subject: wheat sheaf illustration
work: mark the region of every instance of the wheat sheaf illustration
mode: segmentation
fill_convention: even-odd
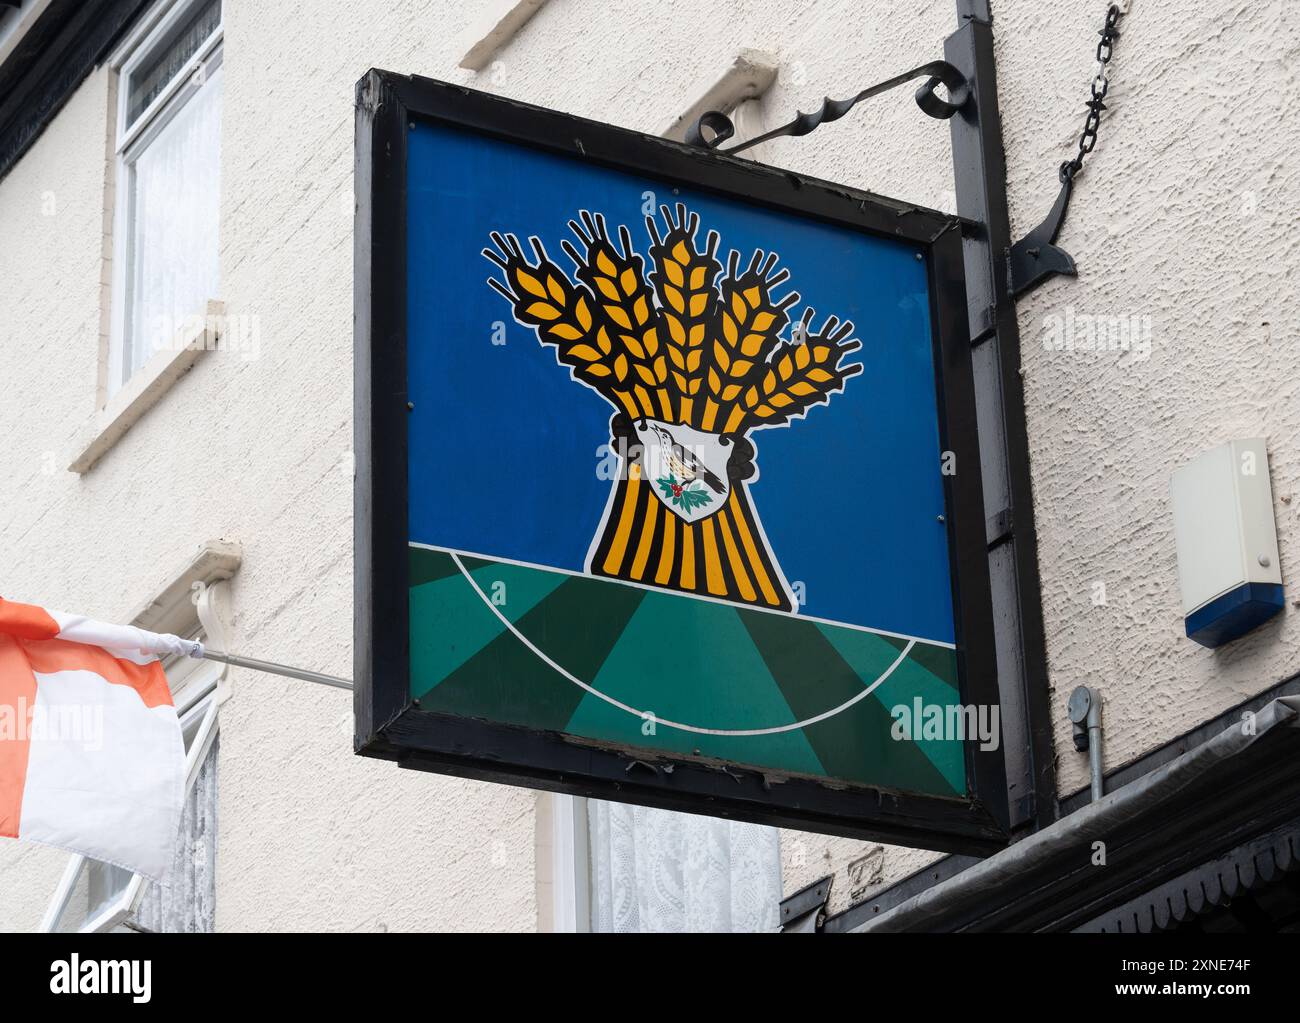
[[[795,290],[778,299],[772,293],[790,278],[773,252],[756,251],[742,270],[740,253],[731,250],[725,274],[717,256],[720,234],[710,230],[702,248],[697,245],[700,217],[679,204],[674,212],[661,206],[664,230],[648,215],[649,274],[626,226],[619,226],[616,248],[603,215],[583,211],[569,223],[578,245],[566,239],[561,245],[574,266],[574,280],[551,260],[538,237],[530,237],[531,257],[514,234],[494,232],[484,253],[502,272],[487,283],[510,303],[515,321],[532,329],[579,381],[603,395],[617,411],[611,420],[611,441],[622,463],[587,565],[591,573],[790,612],[797,606],[750,501],[746,482],[755,476],[753,431],[787,424],[840,390],[863,367],[841,363],[858,346],[852,324],[831,316],[814,332],[814,310],[806,307],[796,322],[789,312],[801,299]]]

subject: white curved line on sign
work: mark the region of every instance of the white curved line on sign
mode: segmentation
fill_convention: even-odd
[[[757,736],[774,734],[801,729],[835,716],[868,696],[893,673],[909,654],[916,641],[911,639],[895,660],[876,680],[845,702],[818,715],[785,725],[758,729],[713,729],[665,720],[649,711],[641,711],[599,691],[576,677],[539,648],[509,621],[486,595],[464,566],[457,554],[451,553],[451,557],[464,577],[470,584],[483,602],[508,630],[536,656],[563,677],[588,693],[640,719],[648,718],[656,724],[692,733],[725,736]]]

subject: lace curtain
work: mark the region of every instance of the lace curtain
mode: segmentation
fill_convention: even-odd
[[[734,932],[778,930],[778,905],[782,892],[778,832],[773,828],[669,811],[591,800],[588,805],[592,931],[609,933],[664,932]]]
[[[138,369],[158,350],[172,343],[189,318],[204,315],[207,301],[218,297],[220,276],[218,243],[220,140],[223,76],[219,67],[130,166],[132,203],[129,336],[122,382]]]

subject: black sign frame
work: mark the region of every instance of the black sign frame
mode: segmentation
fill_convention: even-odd
[[[962,250],[963,222],[955,217],[783,170],[420,77],[372,69],[356,86],[354,321],[355,341],[355,752],[413,769],[950,852],[987,854],[1008,842],[1008,798],[1003,751],[965,742],[968,797],[948,798],[800,778],[772,779],[770,772],[648,751],[584,744],[575,737],[423,711],[409,696],[406,389],[406,150],[408,129],[419,120],[458,127],[512,142],[733,197],[915,245],[928,265],[942,450],[955,453],[958,472],[944,477],[962,703],[995,707],[999,698]]]

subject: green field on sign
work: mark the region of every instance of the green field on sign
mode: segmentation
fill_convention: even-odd
[[[954,650],[941,646],[600,579],[410,547],[410,692],[424,710],[519,726],[656,751],[718,759],[767,770],[924,794],[962,796],[966,790],[963,744],[955,740],[900,741],[891,737],[891,708],[900,705],[950,706],[959,703]]]

